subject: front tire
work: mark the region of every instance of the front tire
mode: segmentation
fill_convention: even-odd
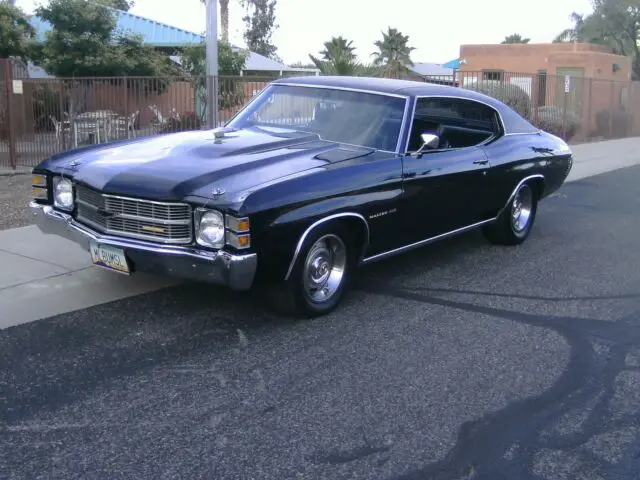
[[[286,314],[311,318],[328,314],[338,306],[349,283],[352,271],[355,266],[355,249],[351,237],[345,229],[338,225],[318,228],[308,236],[297,258],[289,278],[276,287],[272,292],[271,301],[278,310]]]
[[[534,189],[527,182],[519,187],[507,208],[504,209],[495,222],[483,229],[484,236],[492,243],[504,245],[518,245],[524,242],[528,238],[534,223],[537,211],[538,200]]]

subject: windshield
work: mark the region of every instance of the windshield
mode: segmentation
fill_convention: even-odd
[[[406,100],[400,97],[318,87],[307,87],[280,85],[271,85],[231,121],[228,126],[238,128],[269,126],[285,127],[317,134],[324,140],[344,143],[395,152],[399,138]]]

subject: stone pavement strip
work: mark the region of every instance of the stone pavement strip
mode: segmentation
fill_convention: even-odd
[[[167,286],[179,284],[179,280],[142,274],[127,276],[112,273],[91,265],[89,254],[73,243],[59,237],[41,234],[35,225],[0,231],[0,329],[156,290]],[[573,181],[625,167],[640,164],[640,138],[623,139],[572,146],[575,156],[574,167],[567,181]]]

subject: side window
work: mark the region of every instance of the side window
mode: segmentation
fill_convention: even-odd
[[[424,97],[417,100],[414,118],[410,135],[408,150],[413,151],[419,149],[422,144],[421,135],[426,133],[438,136],[439,140],[438,150],[470,147],[484,142],[500,133],[499,125],[496,111],[485,104],[466,99],[442,97]]]

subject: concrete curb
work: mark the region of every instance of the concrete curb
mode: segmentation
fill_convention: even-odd
[[[17,167],[16,169],[2,168],[0,168],[0,177],[8,176],[27,175],[31,174],[32,170],[32,167]]]

